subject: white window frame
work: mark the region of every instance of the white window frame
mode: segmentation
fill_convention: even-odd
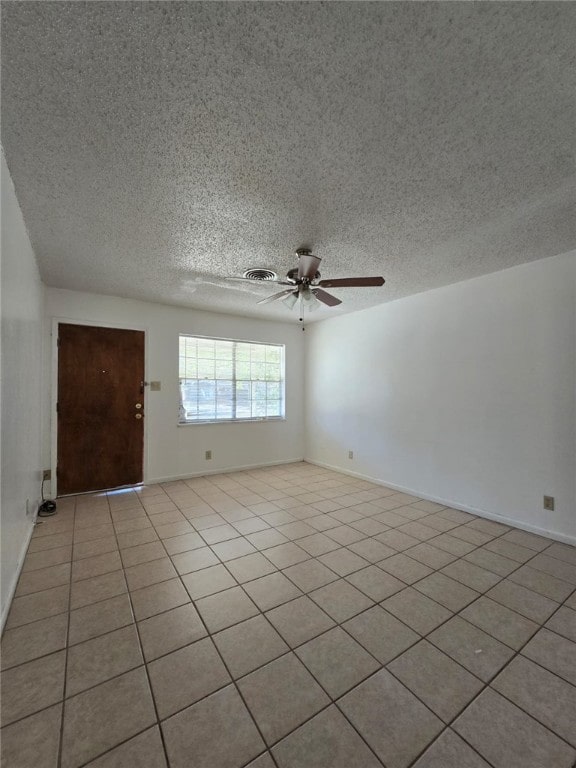
[[[179,407],[178,426],[185,426],[203,424],[224,424],[254,422],[279,421],[285,420],[285,345],[277,343],[248,341],[243,339],[230,339],[219,337],[206,336],[180,332],[178,340]],[[236,412],[237,402],[235,395],[237,381],[267,383],[275,383],[279,385],[279,415],[261,415],[202,418],[197,417],[189,418],[184,408],[184,402],[182,394],[182,385],[185,380],[192,382],[213,381],[216,386],[218,381],[231,381],[233,396],[231,401],[232,411]],[[206,376],[200,377],[197,371],[196,376],[183,376],[181,348],[181,340],[187,338],[212,342],[224,342],[233,345],[233,373],[231,379],[217,379],[215,370],[213,379]],[[236,375],[237,371],[237,363],[247,362],[236,359],[237,345],[247,345],[251,347],[272,347],[278,350],[280,354],[279,368],[279,379],[256,378],[252,376],[252,359],[251,362],[250,379],[238,379]],[[254,399],[250,396],[249,403],[253,403]],[[219,358],[214,357],[214,363]],[[263,401],[268,402],[267,396]],[[195,361],[200,359],[197,355]]]

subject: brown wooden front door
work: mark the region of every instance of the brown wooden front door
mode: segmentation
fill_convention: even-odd
[[[144,332],[110,328],[59,323],[58,359],[57,454],[58,495],[111,488],[141,482],[143,477],[144,367]]]

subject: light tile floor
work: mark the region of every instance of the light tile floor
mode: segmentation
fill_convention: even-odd
[[[2,764],[8,768],[131,768],[378,768],[485,768],[572,768],[576,759],[576,548],[304,463],[59,500],[57,515],[36,525],[2,642]]]

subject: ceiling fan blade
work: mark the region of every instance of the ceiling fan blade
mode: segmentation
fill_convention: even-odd
[[[329,306],[336,306],[342,303],[342,301],[334,296],[319,288],[313,288],[312,292],[316,297],[320,301]]]
[[[358,287],[381,286],[385,283],[384,277],[358,277],[356,278],[325,279],[319,281],[317,285],[324,287]]]
[[[294,288],[290,288],[290,289],[279,292],[263,299],[257,302],[257,304],[267,304],[280,299],[286,296],[294,291]]]
[[[300,253],[298,260],[298,279],[307,278],[311,280],[316,276],[316,274],[322,258],[320,258],[308,253]]]

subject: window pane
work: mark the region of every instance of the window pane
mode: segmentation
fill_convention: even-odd
[[[284,416],[284,353],[283,346],[186,336],[182,335],[179,340],[179,362],[180,394],[179,417],[180,422],[280,418]]]

